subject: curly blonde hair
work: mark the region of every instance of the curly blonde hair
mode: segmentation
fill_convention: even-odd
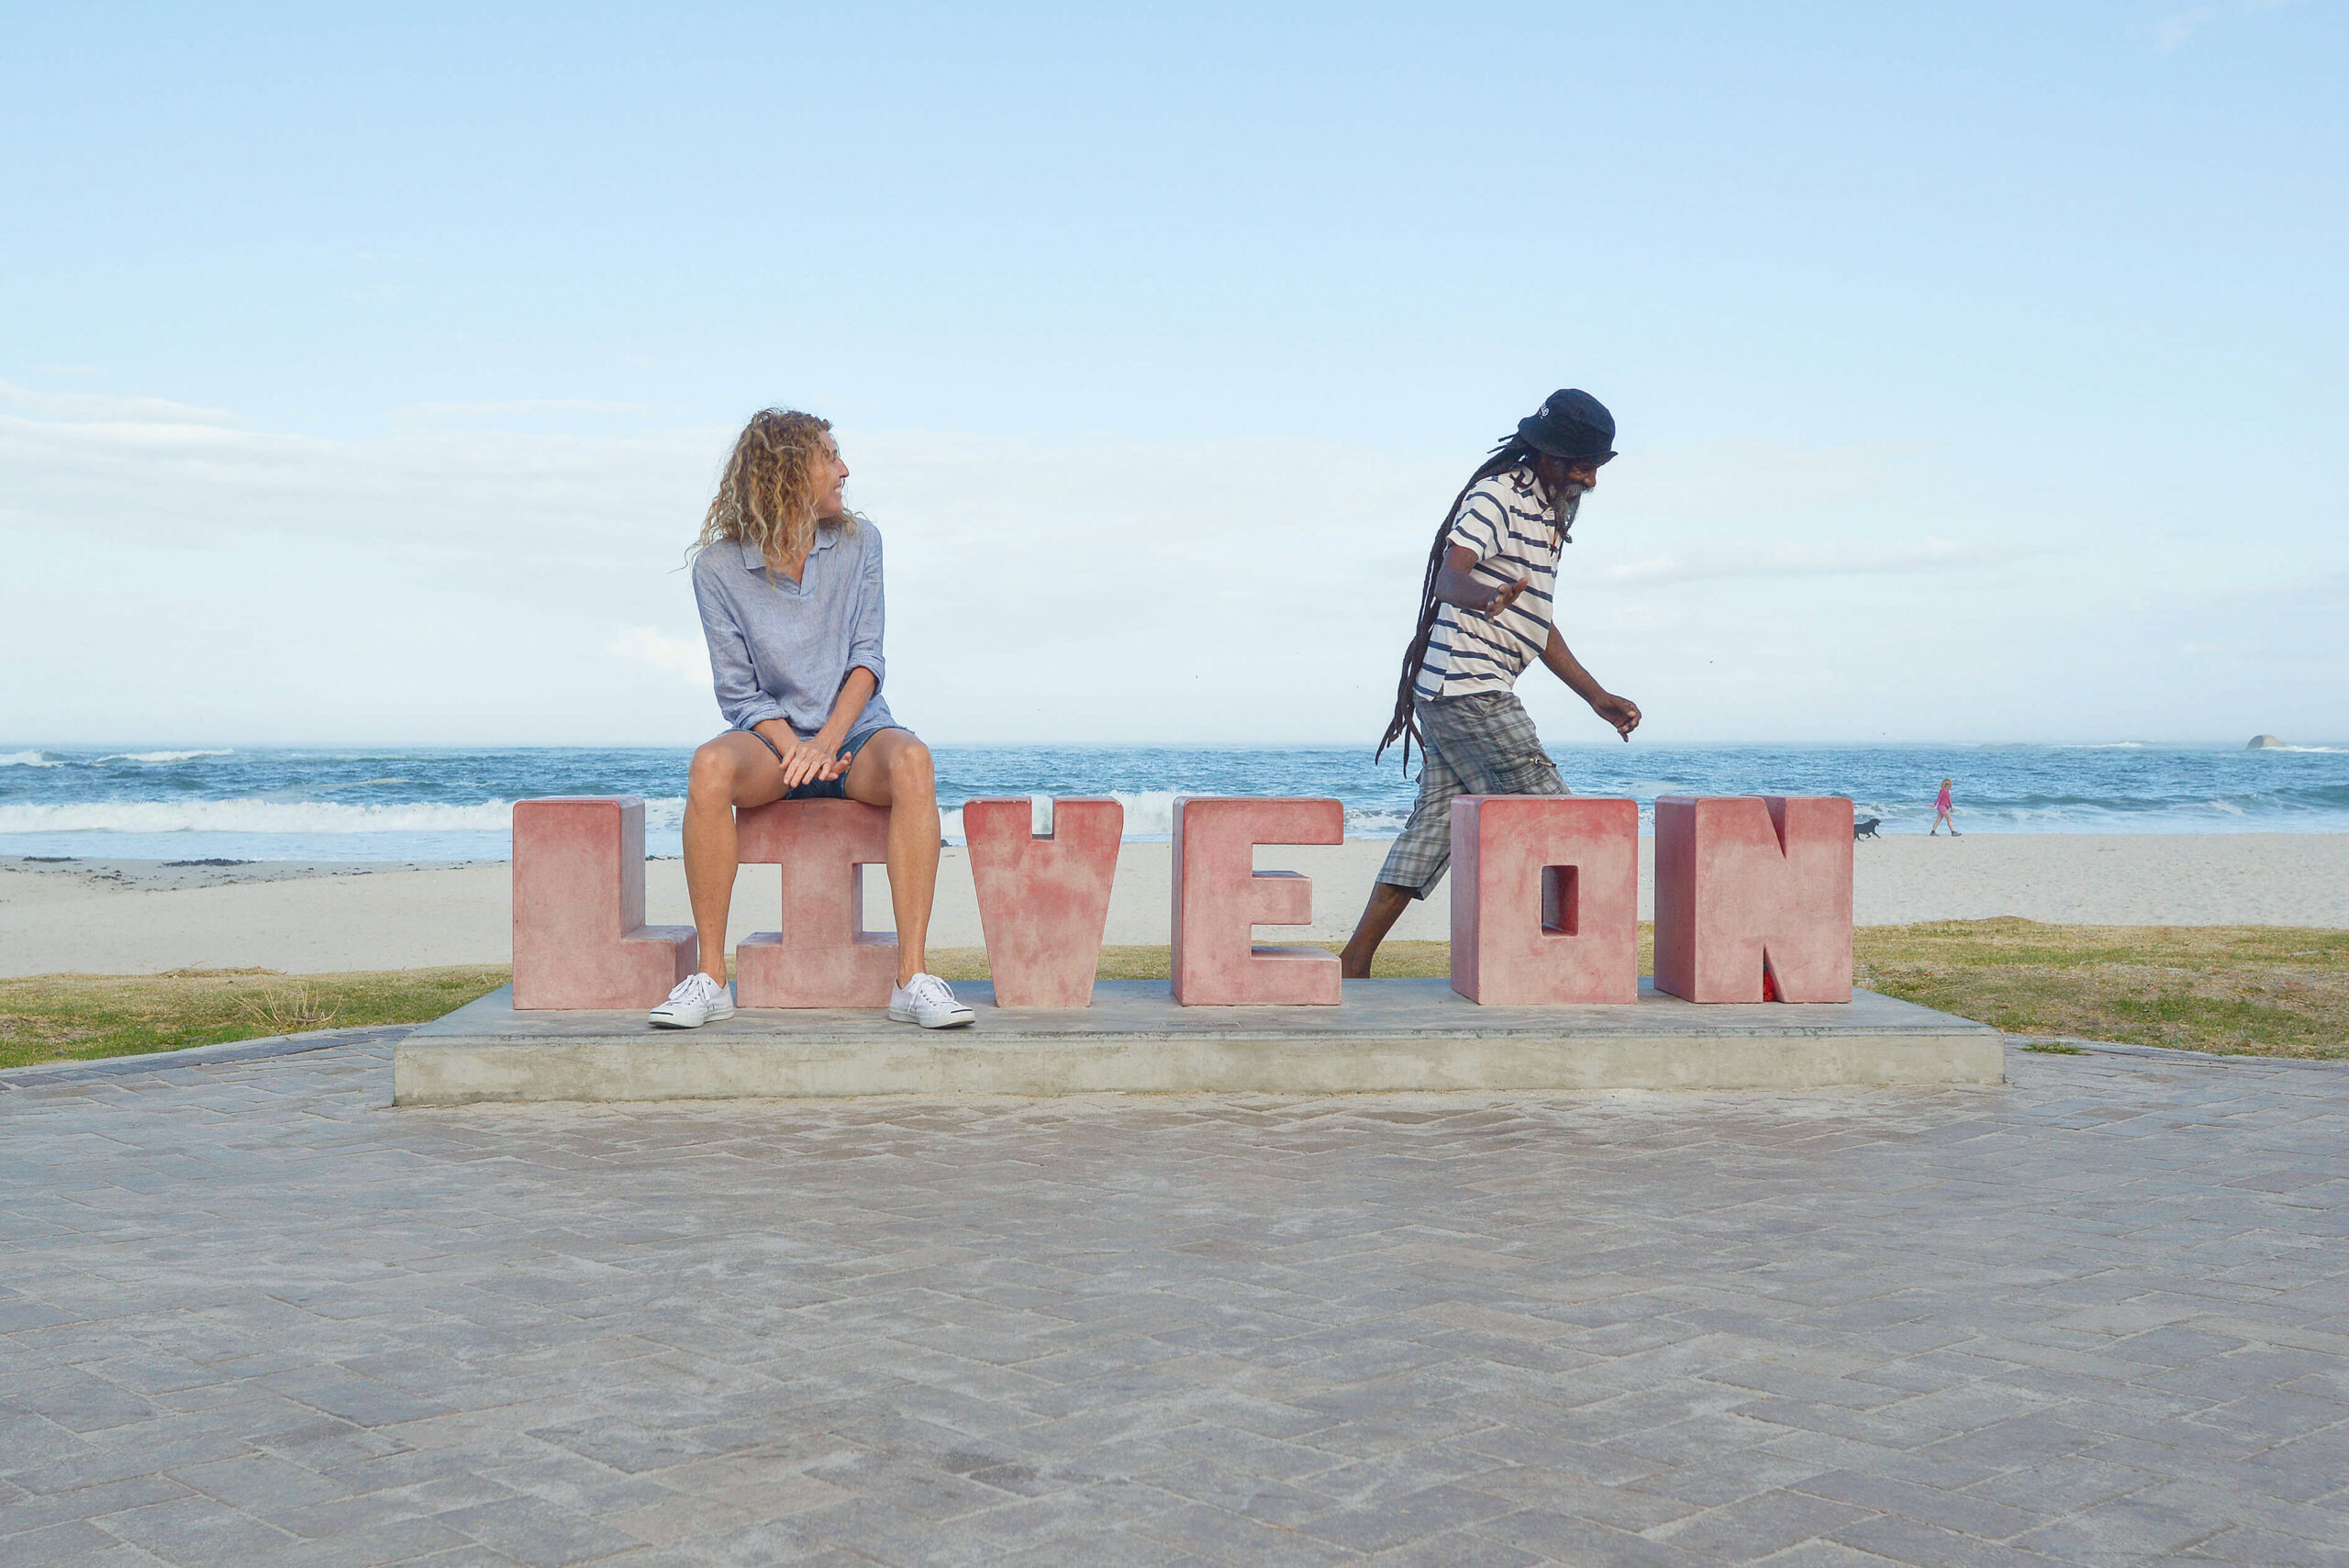
[[[695,547],[697,551],[723,539],[755,545],[771,563],[803,557],[811,550],[818,526],[854,530],[854,515],[818,516],[818,503],[829,485],[829,457],[822,437],[831,428],[829,420],[795,409],[767,408],[753,416],[735,442]]]

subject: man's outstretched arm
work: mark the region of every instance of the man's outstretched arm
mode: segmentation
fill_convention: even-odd
[[[1530,584],[1522,576],[1502,587],[1476,580],[1473,573],[1479,561],[1474,550],[1464,545],[1451,545],[1434,586],[1435,599],[1490,618],[1497,617],[1512,605]]]
[[[1594,712],[1615,728],[1626,741],[1641,721],[1641,711],[1631,700],[1608,693],[1575,657],[1553,624],[1542,654],[1542,662],[1560,680],[1590,706]]]

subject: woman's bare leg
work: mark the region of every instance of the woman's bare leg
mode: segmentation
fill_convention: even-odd
[[[742,731],[730,731],[697,748],[689,769],[688,791],[683,822],[684,863],[698,943],[700,969],[723,985],[727,979],[727,932],[731,895],[739,869],[735,808],[768,804],[784,795],[783,773],[773,753],[757,739]]]
[[[849,798],[890,808],[886,860],[900,954],[896,984],[902,986],[926,969],[927,930],[932,909],[940,855],[940,836],[932,757],[927,746],[909,731],[892,728],[878,733],[861,749],[843,782]]]

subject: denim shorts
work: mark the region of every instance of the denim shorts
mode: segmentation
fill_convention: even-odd
[[[845,782],[849,769],[843,768],[840,775],[829,780],[812,780],[790,790],[781,798],[785,800],[832,799],[846,798]],[[882,725],[851,735],[843,744],[842,751],[848,754],[852,766],[864,746],[875,736],[886,729],[902,726]],[[754,729],[747,731],[775,753],[777,761],[781,762],[781,753],[767,738]]]

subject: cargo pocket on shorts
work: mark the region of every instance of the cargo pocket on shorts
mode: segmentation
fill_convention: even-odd
[[[1546,757],[1534,757],[1509,763],[1497,773],[1498,794],[1523,795],[1565,795],[1571,793],[1553,762]]]

